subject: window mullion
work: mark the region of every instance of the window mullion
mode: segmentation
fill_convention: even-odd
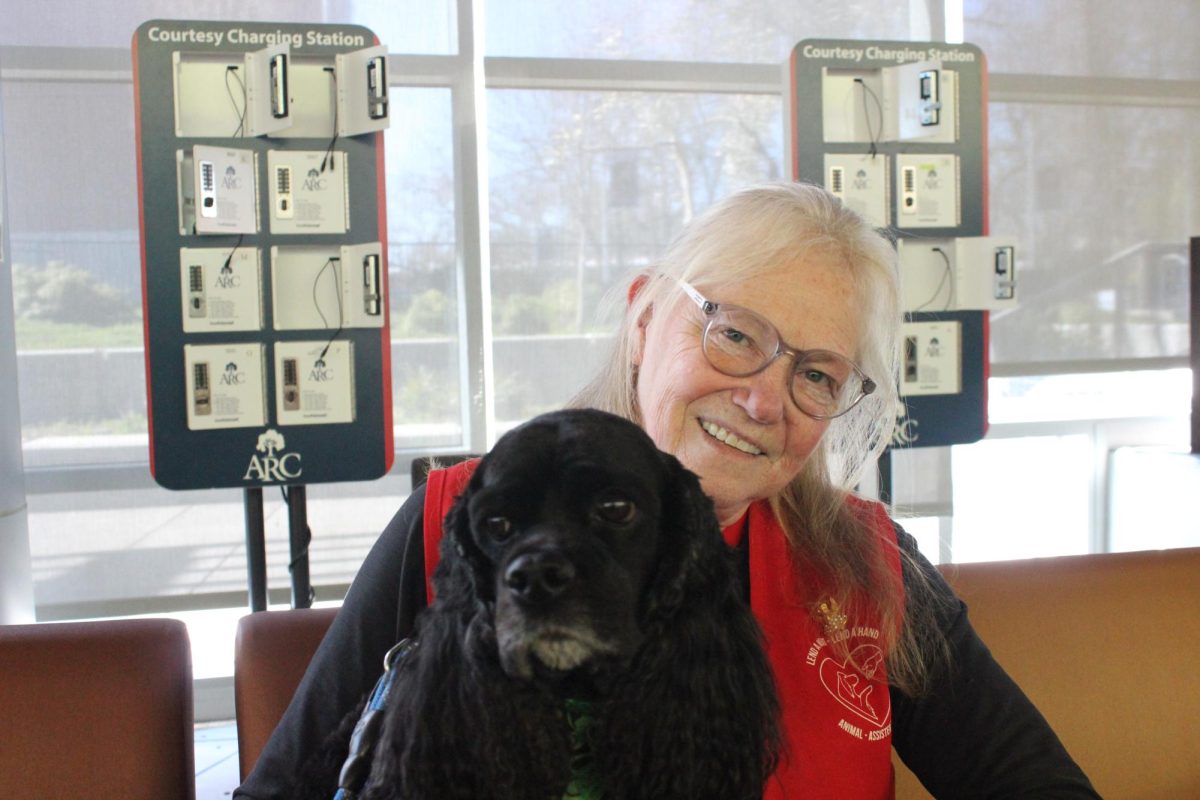
[[[452,87],[457,241],[457,263],[460,287],[458,320],[462,357],[460,361],[460,387],[465,387],[467,396],[462,404],[463,445],[470,452],[484,452],[495,437],[495,393],[491,301],[488,196],[486,90],[483,56],[484,0],[458,0],[459,64]]]

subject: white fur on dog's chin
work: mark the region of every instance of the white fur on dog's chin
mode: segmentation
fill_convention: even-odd
[[[578,668],[596,656],[614,654],[618,650],[613,644],[602,640],[591,631],[554,627],[549,627],[535,632],[525,631],[507,631],[499,634],[497,641],[502,667],[510,676],[528,681],[534,677],[533,657],[550,670],[565,672]]]
[[[540,639],[534,642],[532,649],[534,655],[546,666],[557,671],[565,671],[573,669],[583,664],[593,654],[593,649],[578,641],[569,639],[564,640],[560,639],[548,640]]]

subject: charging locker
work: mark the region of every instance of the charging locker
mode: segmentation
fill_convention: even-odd
[[[156,482],[169,489],[244,488],[375,479],[386,473],[394,460],[387,289],[383,138],[391,114],[387,95],[386,50],[371,31],[361,26],[228,21],[151,20],[138,27],[132,39],[142,240],[151,469]]]
[[[825,157],[825,186],[851,208],[877,227],[889,227],[891,218],[889,200],[889,156],[877,154],[827,153]]]
[[[785,134],[793,179],[822,184],[898,242],[905,320],[899,390],[903,401],[896,418],[901,435],[895,446],[929,447],[973,442],[983,437],[987,427],[986,396],[988,311],[1015,302],[1016,280],[1013,242],[988,240],[986,140],[986,61],[975,45],[926,42],[808,39],[797,43],[786,66],[789,84]],[[885,179],[872,178],[870,199],[848,181],[854,164],[883,165]],[[989,252],[996,257],[980,267]]]
[[[360,245],[334,247],[312,246],[273,247],[270,252],[273,319],[276,330],[343,330],[353,328],[379,328],[386,323],[381,293],[383,260],[381,246],[376,242]]]
[[[269,150],[267,156],[267,181],[270,198],[268,218],[271,234],[345,234],[349,227],[349,187],[346,154],[340,151]]]
[[[964,310],[998,311],[1015,307],[1018,298],[1017,285],[1017,247],[1012,237],[960,237],[952,239],[928,238],[909,238],[898,240],[897,251],[903,306],[905,312]]]
[[[218,248],[197,248],[185,247],[180,249],[180,279],[183,329],[185,334],[224,331],[261,331],[263,317],[261,260],[258,250],[250,247]]]
[[[322,341],[279,341],[275,346],[274,360],[276,395],[275,404],[277,418],[283,425],[317,425],[337,423],[352,423],[354,419],[354,401],[353,342],[332,340]]]

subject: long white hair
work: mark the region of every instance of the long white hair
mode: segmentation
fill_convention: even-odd
[[[657,264],[633,277],[616,300],[624,305],[612,353],[592,381],[569,404],[578,407],[597,407],[642,423],[636,392],[638,374],[633,361],[640,341],[638,321],[660,309],[671,308],[681,294],[680,279],[715,297],[731,285],[752,285],[756,277],[786,268],[795,270],[797,291],[803,291],[805,265],[817,262],[842,268],[857,307],[859,339],[853,353],[846,354],[876,383],[875,391],[845,415],[834,419],[797,477],[770,501],[798,565],[804,564],[826,577],[832,597],[851,614],[865,612],[878,620],[887,659],[889,682],[912,695],[925,689],[932,664],[946,655],[946,643],[933,619],[938,598],[914,558],[899,550],[907,582],[890,566],[888,552],[897,553],[896,538],[884,536],[846,501],[866,470],[890,443],[896,419],[901,307],[895,248],[890,241],[821,187],[802,183],[773,183],[741,190],[706,210],[684,229]]]

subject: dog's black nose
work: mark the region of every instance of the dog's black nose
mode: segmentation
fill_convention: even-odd
[[[516,597],[526,602],[537,603],[553,600],[566,591],[576,579],[576,570],[569,560],[557,553],[535,553],[520,554],[510,562],[504,573],[504,583]]]

